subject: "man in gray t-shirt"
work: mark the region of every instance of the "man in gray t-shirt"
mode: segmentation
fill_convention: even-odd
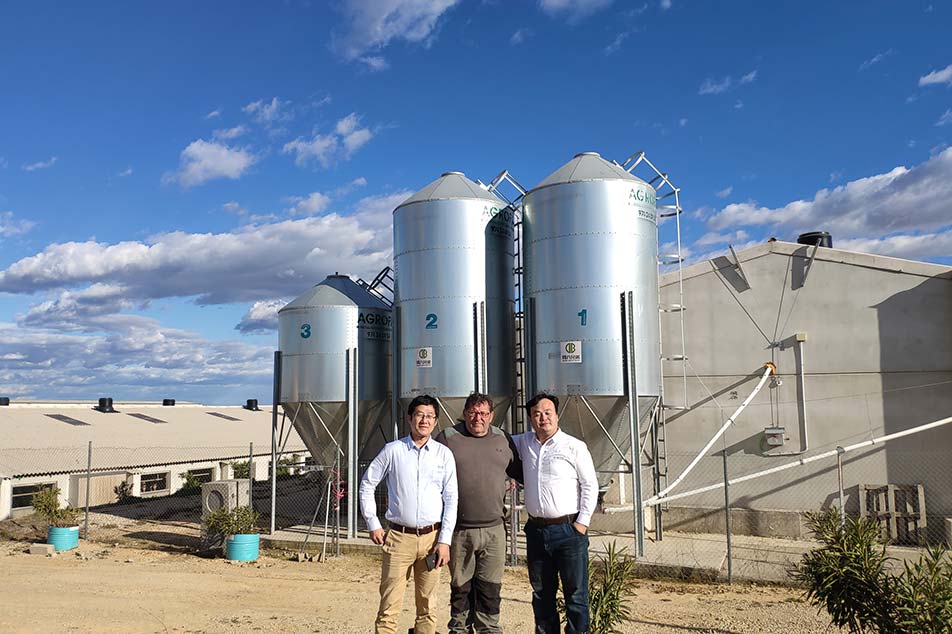
[[[506,432],[492,425],[494,403],[487,395],[475,393],[469,396],[464,406],[464,422],[440,432],[435,439],[450,448],[456,461],[459,492],[457,521],[450,549],[451,599],[451,618],[448,626],[450,634],[468,634],[472,632],[492,634],[503,632],[499,625],[500,595],[506,552],[506,536],[503,515],[507,476],[522,481],[522,465],[514,443]]]

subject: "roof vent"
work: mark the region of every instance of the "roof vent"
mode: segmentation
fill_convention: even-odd
[[[165,406],[175,406],[176,401],[174,400],[176,399],[163,399],[162,401],[162,405]]]
[[[449,171],[441,174],[442,177],[444,177],[452,175],[465,176],[464,172],[460,171]]]
[[[260,411],[258,404],[258,399],[247,399],[246,404],[243,408],[252,411]]]
[[[98,399],[98,405],[96,409],[101,412],[106,413],[115,413],[116,411],[113,407],[113,399],[109,397],[102,397]]]
[[[584,152],[576,154],[573,158],[577,158],[585,156],[592,156],[599,157],[600,159],[600,154],[596,152],[592,152],[591,151],[587,152]]]
[[[9,406],[10,404],[10,398],[8,397],[0,397],[0,406]]]
[[[797,239],[797,243],[805,245],[813,245],[821,247],[832,248],[833,244],[831,234],[825,231],[817,231],[800,234]]]

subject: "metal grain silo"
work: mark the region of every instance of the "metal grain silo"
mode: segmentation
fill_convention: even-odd
[[[348,377],[351,365],[356,365],[356,409],[358,461],[371,460],[389,438],[390,383],[392,315],[386,304],[345,275],[332,275],[279,310],[279,348],[282,352],[281,405],[318,465],[334,465],[341,451],[346,459],[349,444],[347,437],[350,381]]]
[[[441,427],[452,424],[461,416],[463,401],[475,390],[490,394],[496,403],[496,424],[503,424],[511,398],[513,381],[513,215],[506,203],[459,172],[447,172],[394,209],[395,333],[396,366],[395,391],[400,397],[399,409],[404,413],[409,400],[423,392],[439,398]]]
[[[561,425],[571,434],[586,440],[604,487],[629,451],[633,419],[629,419],[628,332],[632,332],[635,386],[641,430],[661,395],[660,337],[658,295],[658,252],[655,190],[647,183],[594,153],[580,153],[525,194],[523,235],[528,356],[529,394],[545,391],[561,397]],[[631,293],[632,306],[626,311],[621,294]],[[626,323],[630,313],[631,331]]]

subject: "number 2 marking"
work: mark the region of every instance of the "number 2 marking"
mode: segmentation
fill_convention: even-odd
[[[431,313],[426,315],[426,324],[425,329],[438,329],[438,317],[435,313]]]

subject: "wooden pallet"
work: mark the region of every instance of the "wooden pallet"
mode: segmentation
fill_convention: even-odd
[[[927,525],[924,489],[922,485],[899,485],[895,484],[879,485],[858,484],[860,517],[873,519],[881,523],[884,538],[888,536],[890,544],[920,544],[925,542]]]

